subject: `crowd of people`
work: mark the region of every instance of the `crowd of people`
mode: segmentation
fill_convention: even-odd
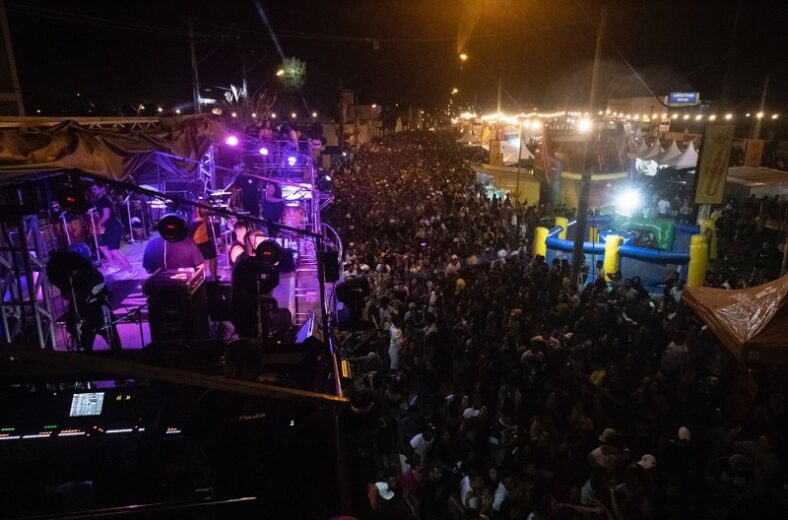
[[[468,519],[629,518],[777,518],[788,509],[788,477],[783,440],[788,432],[785,379],[772,369],[744,370],[681,300],[681,282],[673,276],[659,295],[650,294],[632,279],[610,284],[602,278],[589,285],[573,283],[567,261],[549,265],[529,248],[534,227],[557,209],[490,197],[476,183],[451,134],[409,131],[363,147],[333,178],[335,199],[326,216],[345,240],[345,280],[362,279],[371,286],[361,317],[372,325],[363,342],[346,342],[344,355],[354,363],[354,387],[350,389],[351,411],[346,429],[350,478],[362,518]],[[720,248],[734,264],[735,240],[756,239],[746,228],[751,223],[744,203],[719,210]]]

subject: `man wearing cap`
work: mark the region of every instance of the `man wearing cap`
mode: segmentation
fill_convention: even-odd
[[[590,452],[588,456],[588,462],[593,467],[598,467],[604,470],[609,475],[614,473],[621,459],[622,455],[620,449],[616,446],[617,442],[617,433],[615,429],[611,428],[605,428],[598,438],[600,442],[600,446]]]

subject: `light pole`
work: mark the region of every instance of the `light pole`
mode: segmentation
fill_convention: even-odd
[[[497,91],[496,112],[501,113],[501,99],[503,90],[502,79],[500,74],[497,75],[492,73],[483,62],[465,53],[462,53],[458,55],[460,60],[463,64],[469,60],[472,60],[479,65],[490,78],[497,83]],[[520,111],[521,109],[519,103],[515,100],[511,94],[507,91],[507,95],[517,106]]]

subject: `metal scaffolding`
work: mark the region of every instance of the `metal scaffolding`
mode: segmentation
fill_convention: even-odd
[[[32,344],[36,342],[41,349],[55,349],[56,344],[54,308],[50,285],[46,274],[47,253],[37,215],[8,215],[0,219],[0,228],[2,232],[0,239],[0,293],[2,297],[2,304],[0,308],[0,323],[2,324],[4,341],[8,343],[18,340],[20,336]]]

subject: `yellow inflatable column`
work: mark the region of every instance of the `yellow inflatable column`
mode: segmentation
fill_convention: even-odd
[[[689,254],[690,258],[688,267],[687,280],[687,284],[692,287],[701,287],[706,277],[709,252],[709,243],[705,234],[698,234],[691,237],[690,249]]]
[[[619,249],[623,241],[622,236],[611,234],[606,236],[605,247],[605,252],[603,265],[606,276],[606,281],[611,281],[609,275],[614,273],[619,270],[620,265],[619,260]]]
[[[599,228],[598,228],[594,226],[590,226],[589,229],[589,241],[593,243],[595,243],[599,242]]]
[[[718,252],[717,245],[717,236],[715,222],[711,219],[701,219],[699,222],[700,232],[708,236],[709,238],[709,260],[716,260]]]
[[[533,256],[540,255],[546,258],[547,252],[546,240],[548,236],[549,232],[548,228],[540,226],[536,228],[534,235],[533,250]]]
[[[567,240],[568,220],[566,217],[556,216],[555,221],[556,226],[559,226],[563,229],[558,233],[558,238],[562,240]]]

